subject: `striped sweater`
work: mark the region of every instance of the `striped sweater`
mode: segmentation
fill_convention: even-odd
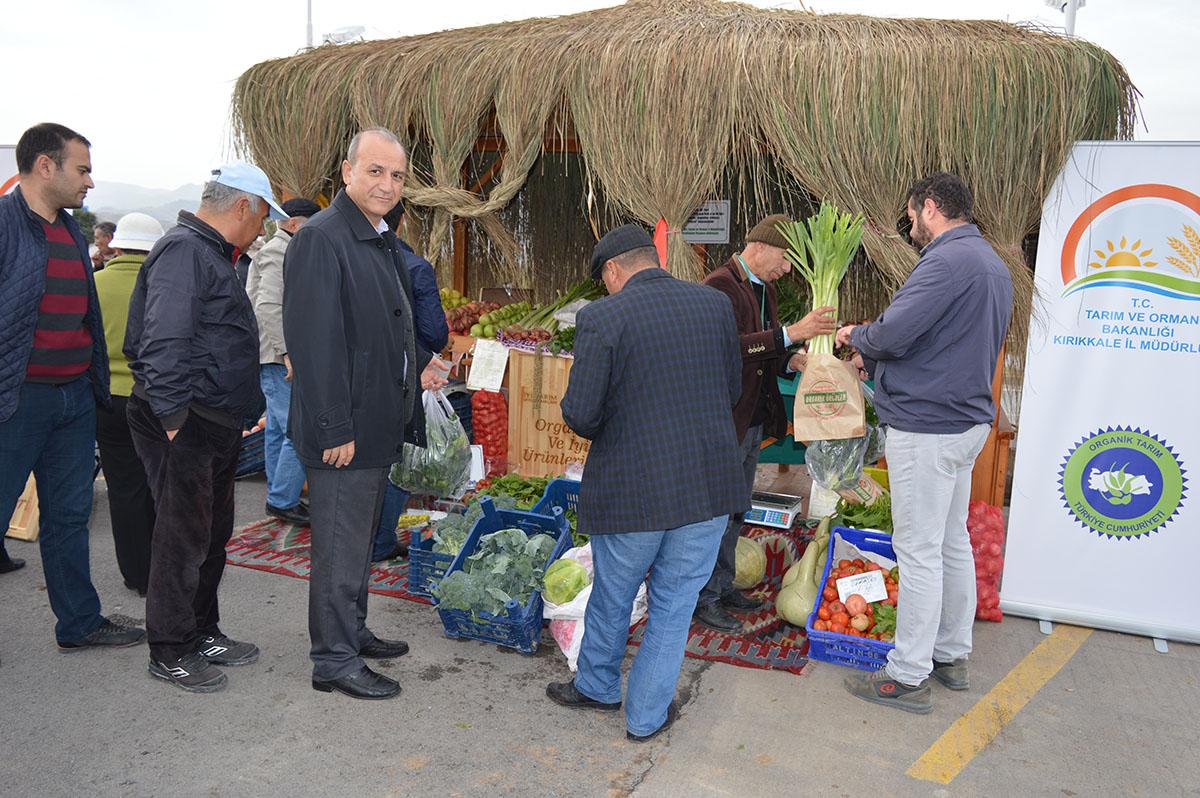
[[[45,383],[66,383],[87,372],[91,361],[93,340],[85,321],[89,298],[89,288],[86,269],[70,231],[60,222],[52,224],[42,221],[47,243],[47,255],[45,288],[38,309],[38,317],[26,374],[26,381]]]

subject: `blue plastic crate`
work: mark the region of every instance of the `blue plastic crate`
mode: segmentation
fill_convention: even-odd
[[[513,648],[525,654],[532,654],[538,649],[542,630],[543,600],[540,590],[534,590],[524,607],[511,601],[504,616],[437,608],[447,637],[479,640]],[[445,574],[463,569],[466,558],[475,552],[482,536],[507,528],[520,528],[530,537],[543,533],[555,536],[557,542],[546,563],[546,567],[570,548],[572,539],[568,520],[561,509],[555,509],[552,516],[523,511],[496,509],[490,498],[484,497],[481,501],[483,514],[476,522],[461,549]]]
[[[418,530],[413,530],[414,539],[409,542],[409,564],[407,588],[408,592],[415,595],[427,597],[431,596],[431,587],[442,578],[454,560],[454,555],[432,552],[434,541],[432,537],[421,539]]]
[[[894,644],[830,632],[814,630],[813,626],[822,599],[819,593],[806,622],[806,631],[810,643],[809,658],[817,660],[872,671],[878,670],[886,665],[888,652],[894,648]],[[891,536],[883,533],[836,526],[832,531],[829,542],[830,552],[819,585],[824,586],[834,565],[833,548],[835,538],[839,536],[863,551],[883,556],[895,561],[896,557],[891,541]]]
[[[548,484],[541,499],[534,505],[531,512],[549,516],[553,507],[561,507],[564,512],[577,512],[581,482],[561,477],[551,480]]]

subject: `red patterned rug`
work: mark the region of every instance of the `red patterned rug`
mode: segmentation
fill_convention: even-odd
[[[764,607],[756,613],[739,615],[746,629],[740,634],[727,634],[693,623],[687,644],[686,656],[744,667],[782,670],[799,674],[807,662],[808,643],[804,629],[786,624],[774,614],[774,598],[787,565],[802,553],[807,537],[794,530],[783,531],[752,528],[743,533],[763,542],[767,549],[767,578],[750,594],[764,602]],[[310,568],[308,528],[295,526],[273,519],[267,519],[238,530],[227,545],[227,562],[234,565],[307,580]],[[373,593],[428,604],[428,599],[407,592],[408,564],[407,559],[374,564],[368,589]],[[644,620],[631,629],[629,645],[634,648],[640,644],[644,630]],[[407,542],[409,531],[399,530],[400,541]]]

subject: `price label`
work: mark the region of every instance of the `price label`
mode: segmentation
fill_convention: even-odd
[[[472,364],[467,383],[468,390],[487,390],[495,392],[500,390],[508,360],[508,349],[502,344],[494,340],[480,339],[475,343]]]
[[[868,572],[838,579],[836,584],[840,600],[844,603],[850,595],[859,594],[869,603],[883,600],[888,597],[883,573],[879,571],[868,571]]]

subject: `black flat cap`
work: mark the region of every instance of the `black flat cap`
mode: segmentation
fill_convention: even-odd
[[[629,251],[646,247],[654,247],[654,243],[649,233],[642,226],[635,224],[627,224],[610,231],[603,236],[594,247],[591,259],[591,276],[597,281],[601,280],[603,267],[607,261]]]
[[[317,214],[322,209],[317,203],[311,200],[303,198],[294,198],[283,203],[281,207],[289,218],[300,217],[308,218]]]

